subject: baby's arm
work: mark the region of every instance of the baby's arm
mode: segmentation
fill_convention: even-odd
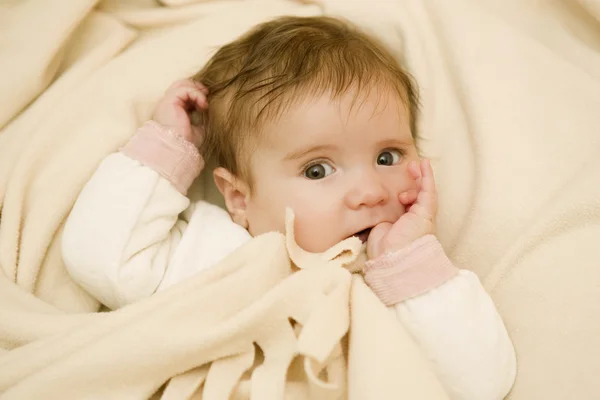
[[[365,268],[365,280],[382,301],[394,312],[432,362],[438,376],[451,398],[457,400],[494,400],[504,398],[512,386],[516,371],[516,358],[512,344],[504,325],[491,299],[485,291],[474,273],[464,270],[458,270],[450,261],[434,235],[437,206],[437,196],[432,167],[426,159],[419,163],[409,162],[408,171],[416,181],[416,191],[410,190],[399,195],[399,201],[407,206],[407,211],[393,224],[383,223],[374,227],[369,236],[367,247],[370,259]]]
[[[504,398],[512,387],[516,372],[516,360],[513,346],[503,323],[491,299],[474,273],[454,267],[434,235],[427,235],[417,240],[403,250],[369,261],[365,270],[365,278],[368,284],[411,334],[435,369],[439,378],[452,399],[469,400],[492,400]]]
[[[154,292],[163,278],[169,263],[187,225],[178,215],[190,205],[186,192],[203,167],[203,162],[194,142],[195,138],[187,119],[188,128],[170,124],[165,127],[165,122],[178,120],[164,115],[169,102],[184,90],[196,90],[179,84],[174,93],[171,87],[158,107],[154,117],[163,124],[151,121],[142,126],[121,151],[105,158],[80,194],[66,223],[62,239],[63,258],[70,274],[80,285],[107,306],[114,309],[148,296]]]

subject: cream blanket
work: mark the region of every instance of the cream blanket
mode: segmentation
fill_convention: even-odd
[[[238,264],[235,253],[222,267],[145,301],[114,313],[95,313],[99,305],[71,281],[63,268],[58,245],[61,226],[78,193],[102,157],[119,147],[150,114],[154,103],[168,84],[199,69],[217,46],[236,37],[252,25],[278,15],[335,14],[354,20],[382,37],[408,64],[422,88],[423,117],[420,124],[423,152],[434,160],[440,195],[439,238],[458,267],[473,269],[483,279],[505,320],[517,351],[520,372],[509,399],[591,399],[600,397],[597,373],[600,369],[600,271],[597,251],[600,232],[600,9],[598,0],[566,2],[467,0],[386,1],[324,0],[315,3],[278,0],[203,1],[167,0],[91,1],[8,0],[0,3],[0,207],[0,389],[6,398],[123,398],[147,398],[171,377],[197,367],[167,384],[163,399],[188,398],[201,383],[205,398],[217,398],[235,387],[239,397],[276,398],[282,386],[265,387],[266,378],[276,376],[291,353],[279,350],[293,348],[309,360],[291,373],[286,390],[289,395],[334,398],[347,381],[350,398],[445,398],[428,367],[404,332],[389,321],[369,289],[339,266],[305,268],[292,275],[283,236],[274,234],[251,242],[244,250],[250,255],[270,251],[278,264]],[[232,293],[231,286],[258,272],[251,268],[264,268],[265,280],[238,294],[224,314],[211,315],[199,306],[210,299]],[[376,333],[406,337],[389,353],[378,352]],[[347,327],[351,331],[347,372],[337,342]],[[317,289],[303,310],[293,310],[294,299],[310,299],[303,289],[309,280]],[[328,313],[326,304],[353,304],[352,313]],[[198,184],[198,194],[215,200],[214,186]],[[323,367],[327,364],[326,380],[305,376]],[[299,321],[298,336],[289,333],[288,316]],[[309,326],[328,335],[320,348]],[[250,382],[244,373],[254,361],[265,368],[255,369]],[[254,340],[267,357],[255,360]],[[318,324],[324,315],[337,315],[340,320]],[[288,314],[276,312],[272,304],[286,304]],[[239,333],[260,331],[255,337]]]

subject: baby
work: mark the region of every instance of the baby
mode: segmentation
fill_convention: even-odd
[[[63,232],[63,256],[70,275],[104,304],[114,309],[148,296],[215,264],[251,237],[271,231],[285,232],[285,208],[290,207],[296,215],[295,236],[298,245],[310,252],[322,252],[353,235],[366,243],[368,259],[363,271],[366,283],[408,331],[430,360],[451,399],[503,399],[515,379],[516,364],[513,346],[493,303],[474,273],[454,267],[434,235],[437,198],[433,173],[428,160],[420,160],[415,139],[417,94],[409,76],[378,42],[343,21],[323,17],[286,17],[259,25],[239,39],[221,48],[198,75],[172,85],[158,104],[152,121],[146,122],[120,151],[105,158],[78,198]],[[204,166],[198,147],[218,164],[213,174],[228,211],[202,201],[191,204],[185,194]]]

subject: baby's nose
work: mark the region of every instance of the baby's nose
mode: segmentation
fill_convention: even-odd
[[[388,202],[390,196],[389,191],[383,183],[375,176],[372,175],[360,180],[356,180],[346,194],[344,199],[347,206],[352,209],[358,209],[362,207],[372,207],[385,204]]]

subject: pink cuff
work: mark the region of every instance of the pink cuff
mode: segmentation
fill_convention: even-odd
[[[385,254],[373,260],[368,261],[363,270],[366,282],[386,306],[391,306],[413,297],[423,294],[434,288],[439,286],[455,276],[459,271],[447,257],[441,245],[434,235],[427,235],[414,242],[409,246],[397,252]]]
[[[121,150],[123,154],[154,170],[170,182],[180,192],[185,195],[193,182],[199,175],[204,165],[203,159],[195,145],[178,136],[171,130],[154,121],[147,121]]]

